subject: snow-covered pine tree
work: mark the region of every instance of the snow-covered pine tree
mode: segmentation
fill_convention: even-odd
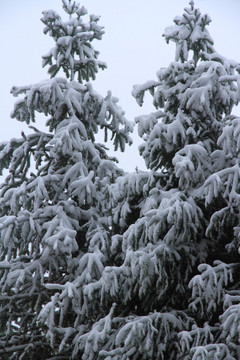
[[[92,301],[91,307],[86,303],[83,291],[86,284],[98,281],[106,265],[112,264],[110,245],[112,227],[109,221],[111,210],[109,199],[109,187],[122,172],[116,165],[115,159],[108,156],[106,147],[95,141],[95,136],[99,129],[105,132],[105,138],[110,131],[115,148],[123,151],[126,143],[132,143],[129,134],[133,125],[125,119],[124,113],[117,103],[118,99],[112,96],[110,92],[104,98],[96,92],[88,81],[94,78],[99,68],[105,68],[106,64],[98,60],[98,53],[91,43],[102,38],[104,28],[98,24],[99,17],[94,15],[86,19],[87,10],[71,0],[62,0],[63,8],[70,19],[64,20],[54,11],[44,11],[42,21],[45,25],[44,31],[54,38],[55,46],[43,59],[43,66],[48,65],[51,78],[29,86],[12,88],[13,96],[24,95],[15,105],[12,117],[28,124],[31,131],[27,135],[23,133],[21,138],[0,144],[0,170],[7,169],[8,173],[0,189],[0,359],[70,359],[74,348],[72,342],[73,338],[88,331],[105,311],[99,308],[99,304]],[[45,131],[37,129],[33,124],[38,113],[47,116]],[[69,80],[55,76],[59,70],[63,70]]]
[[[239,243],[240,225],[239,221],[240,209],[240,157],[239,153],[240,139],[240,118],[231,114],[233,107],[240,102],[240,64],[227,59],[216,52],[207,28],[211,20],[208,15],[202,15],[192,0],[182,16],[175,17],[173,26],[166,29],[164,35],[167,42],[172,41],[176,44],[175,62],[157,72],[157,81],[148,81],[142,85],[135,86],[132,93],[141,107],[146,90],[152,95],[156,112],[136,118],[139,135],[144,141],[139,150],[151,172],[125,176],[118,181],[121,190],[128,184],[124,202],[117,204],[115,212],[120,217],[114,221],[126,222],[132,212],[139,209],[139,218],[118,239],[116,245],[122,249],[122,263],[120,267],[105,270],[98,284],[88,285],[90,294],[93,289],[112,296],[114,302],[119,295],[125,305],[124,320],[118,322],[119,328],[111,350],[101,352],[109,359],[161,359],[208,360],[239,359],[240,339],[240,290],[238,278],[240,267]],[[134,196],[138,200],[133,209],[132,202]],[[112,278],[114,289],[109,284]]]
[[[149,170],[121,176],[109,189],[110,197],[114,211],[111,220],[113,233],[110,249],[113,262],[104,268],[98,280],[90,280],[84,288],[79,301],[78,279],[69,297],[81,302],[81,315],[96,312],[96,303],[101,310],[90,328],[82,324],[78,326],[78,333],[71,328],[62,331],[63,345],[68,335],[73,333],[73,358],[87,360],[150,360],[154,359],[175,360],[238,359],[240,343],[239,335],[240,323],[240,291],[238,277],[240,268],[239,177],[240,118],[230,114],[240,99],[240,68],[238,64],[223,57],[216,52],[207,28],[210,22],[209,16],[201,14],[191,1],[183,15],[174,19],[174,26],[167,28],[164,35],[167,42],[172,41],[176,43],[176,58],[169,66],[158,71],[156,81],[150,81],[134,87],[133,94],[138,103],[142,106],[145,92],[150,91],[156,111],[136,118],[139,134],[145,142],[139,148]],[[59,311],[59,298],[54,297],[43,310],[39,317],[45,319],[52,337],[59,331],[52,325],[50,311]],[[63,292],[58,297],[66,298],[66,285],[51,285]]]

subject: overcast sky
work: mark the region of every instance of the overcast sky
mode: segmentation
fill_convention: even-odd
[[[148,113],[154,110],[149,98],[141,109],[130,94],[134,84],[140,84],[148,80],[156,78],[155,74],[160,67],[164,67],[174,60],[174,44],[167,45],[162,35],[166,27],[173,24],[172,20],[177,15],[182,15],[184,6],[188,6],[188,1],[182,0],[84,0],[79,3],[88,9],[89,14],[102,15],[99,23],[105,27],[105,34],[102,40],[95,42],[95,48],[100,51],[99,59],[106,62],[108,66],[106,70],[100,71],[94,84],[94,88],[104,96],[109,89],[119,98],[119,103],[125,111],[128,119],[133,121],[135,116]],[[0,34],[1,38],[0,59],[1,78],[0,97],[1,116],[0,121],[0,142],[15,137],[19,137],[24,125],[9,117],[15,100],[9,92],[13,85],[21,86],[36,83],[48,77],[47,70],[41,67],[42,55],[46,54],[53,45],[53,41],[41,31],[44,26],[40,20],[43,10],[53,9],[62,15],[61,0],[0,0]],[[216,50],[224,56],[240,62],[240,23],[239,19],[240,9],[240,0],[195,0],[195,4],[202,12],[210,15],[212,22],[209,27],[209,31],[215,43]],[[142,141],[134,134],[134,146],[128,147],[123,155],[117,155],[120,161],[120,166],[128,171],[133,171],[136,166],[144,170],[144,164],[138,153],[137,147]],[[236,109],[236,113],[240,114],[240,110]]]

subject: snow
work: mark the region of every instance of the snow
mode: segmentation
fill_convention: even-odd
[[[24,346],[27,341],[34,347],[39,337],[48,343],[46,357],[55,355],[92,360],[99,356],[106,359],[153,358],[233,359],[237,350],[231,344],[238,344],[240,310],[237,277],[239,250],[239,169],[240,120],[231,114],[232,106],[239,101],[239,78],[237,64],[217,54],[206,26],[210,21],[210,17],[201,14],[192,1],[182,17],[174,18],[175,26],[165,30],[165,40],[176,43],[176,61],[158,71],[156,79],[134,87],[133,94],[140,107],[143,103],[145,91],[149,91],[156,111],[136,118],[139,134],[143,141],[140,149],[149,171],[136,171],[129,174],[118,168],[115,159],[109,156],[106,146],[98,143],[94,136],[101,130],[110,135],[116,149],[131,143],[130,133],[133,127],[118,104],[118,99],[109,91],[105,97],[97,93],[89,81],[103,64],[97,59],[98,53],[93,47],[91,41],[102,37],[103,28],[97,24],[99,17],[92,15],[87,23],[83,19],[86,9],[64,0],[65,11],[72,16],[65,22],[54,11],[44,12],[45,32],[54,38],[55,46],[44,58],[44,65],[49,65],[52,78],[33,85],[13,88],[12,94],[23,97],[16,104],[12,116],[28,124],[35,121],[35,113],[42,113],[48,118],[45,133],[31,126],[31,134],[0,145],[2,167],[10,170],[0,189],[0,222],[1,240],[0,283],[4,330],[1,336],[0,346],[14,353],[8,345],[14,341],[21,357],[29,356]],[[60,68],[64,69],[67,79],[55,76]],[[40,322],[45,326],[35,326],[33,333],[30,328]]]

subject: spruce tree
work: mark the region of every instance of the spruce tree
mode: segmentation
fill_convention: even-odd
[[[57,45],[43,60],[50,65],[52,80],[29,87],[14,89],[14,94],[24,93],[25,98],[16,104],[14,115],[20,120],[28,122],[34,120],[35,111],[44,112],[48,117],[49,133],[43,133],[33,127],[34,132],[2,146],[0,155],[2,167],[9,168],[9,173],[1,189],[1,299],[1,352],[6,358],[73,359],[93,360],[212,359],[239,359],[240,294],[238,278],[239,270],[239,147],[240,119],[232,114],[232,109],[240,100],[240,66],[217,53],[207,29],[210,21],[209,15],[202,15],[192,1],[181,16],[174,18],[174,26],[166,29],[164,35],[167,42],[172,41],[176,44],[176,58],[169,66],[158,71],[157,79],[134,87],[133,95],[141,106],[147,90],[153,97],[154,113],[137,117],[138,131],[144,142],[139,148],[149,171],[123,174],[107,155],[104,147],[93,142],[97,126],[112,130],[116,146],[130,140],[126,132],[130,127],[111,95],[104,99],[95,93],[89,84],[75,83],[72,73],[77,73],[80,81],[89,79],[90,71],[78,72],[80,62],[69,59],[70,40],[54,35]],[[60,34],[65,25],[55,12],[47,12],[43,19],[51,29],[50,34]],[[75,12],[81,19],[83,9],[64,0],[65,9],[71,14],[71,6],[75,6]],[[70,81],[54,78],[56,71],[62,67]],[[94,61],[83,62],[87,66],[104,66],[91,51]],[[35,161],[37,171],[30,170],[31,159]],[[125,127],[122,131],[115,125],[122,122]]]
[[[238,277],[240,268],[239,241],[239,194],[240,190],[239,143],[240,118],[232,114],[232,108],[240,102],[240,63],[229,60],[217,53],[207,27],[211,21],[209,16],[201,14],[192,0],[182,15],[174,18],[174,26],[168,27],[163,34],[167,42],[173,41],[176,45],[175,60],[166,68],[161,68],[157,73],[157,80],[134,86],[132,93],[139,105],[143,104],[145,92],[149,91],[153,98],[154,112],[136,118],[139,136],[145,141],[139,149],[149,171],[119,177],[117,181],[121,202],[117,197],[114,222],[122,222],[126,229],[113,245],[113,249],[122,249],[120,266],[106,269],[97,284],[89,285],[85,291],[92,295],[94,291],[117,303],[116,309],[122,306],[122,314],[111,321],[117,328],[112,349],[99,351],[104,359],[180,359],[185,360],[238,359],[240,354],[239,330],[240,326],[240,293]]]
[[[116,159],[108,156],[106,146],[96,141],[95,137],[99,129],[105,133],[105,140],[110,132],[115,149],[119,148],[123,151],[126,143],[132,143],[129,134],[133,125],[125,119],[123,110],[117,105],[118,99],[112,96],[110,90],[105,98],[96,92],[89,80],[94,79],[98,70],[106,68],[106,64],[98,59],[99,52],[94,49],[92,42],[101,39],[105,30],[98,23],[100,17],[93,15],[86,19],[87,10],[74,1],[62,0],[63,8],[69,19],[63,20],[54,10],[44,11],[41,19],[45,26],[44,32],[53,38],[55,45],[43,59],[43,66],[49,66],[48,72],[51,78],[33,85],[12,88],[12,94],[20,97],[13,110],[12,117],[29,125],[29,134],[22,133],[22,137],[0,144],[0,170],[7,169],[8,173],[0,189],[0,359],[70,359],[73,351],[72,339],[78,334],[86,332],[98,317],[99,311],[97,306],[90,308],[86,303],[83,292],[84,286],[99,279],[106,265],[111,264],[111,235],[112,229],[109,223],[109,215],[111,211],[108,188],[123,171],[116,166]],[[44,130],[39,130],[34,124],[40,112],[47,118]],[[56,77],[59,70],[64,72],[67,77]]]
[[[238,104],[240,99],[240,66],[217,53],[207,28],[210,22],[210,16],[201,14],[192,1],[181,16],[175,17],[173,26],[166,29],[164,35],[167,42],[173,41],[176,45],[175,60],[169,66],[158,71],[157,79],[134,87],[133,95],[141,106],[147,90],[153,96],[154,112],[137,118],[139,136],[145,141],[140,147],[140,152],[144,159],[149,171],[120,175],[109,188],[109,192],[113,210],[110,218],[112,234],[110,250],[113,262],[104,268],[99,279],[91,281],[83,287],[81,302],[81,315],[91,316],[97,307],[98,312],[92,324],[78,326],[78,332],[73,335],[73,358],[87,360],[103,359],[110,360],[150,360],[154,359],[175,360],[238,359],[239,347],[240,308],[239,303],[240,295],[238,278],[239,270],[239,190],[239,131],[240,119],[232,114],[233,106]],[[52,337],[56,332],[47,315],[47,308],[58,311],[58,299],[53,298],[40,315],[46,322]],[[80,288],[70,296],[77,301]],[[66,297],[66,286],[61,288],[61,298]],[[81,276],[74,289],[78,287]]]

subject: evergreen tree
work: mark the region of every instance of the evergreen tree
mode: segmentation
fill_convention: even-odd
[[[210,19],[208,15],[202,15],[192,0],[181,17],[175,17],[173,26],[166,29],[164,35],[167,42],[172,41],[176,44],[175,62],[157,72],[157,80],[134,86],[132,93],[141,107],[146,90],[151,93],[156,111],[137,118],[139,136],[145,141],[139,148],[149,171],[119,177],[115,186],[119,189],[120,196],[116,197],[113,222],[121,224],[123,230],[118,237],[114,237],[112,248],[121,260],[120,266],[106,267],[99,281],[86,287],[84,292],[90,297],[99,298],[100,303],[116,303],[111,327],[113,341],[104,344],[98,355],[92,355],[91,359],[180,359],[184,360],[239,359],[240,347],[239,331],[240,327],[240,293],[238,277],[240,268],[239,241],[240,228],[239,219],[240,210],[239,199],[240,188],[239,184],[240,170],[239,164],[240,118],[231,114],[234,105],[238,105],[240,98],[240,65],[218,54],[207,29]],[[93,336],[94,327],[86,338],[86,344]],[[95,342],[99,335],[95,332]]]
[[[67,336],[72,336],[73,351],[72,358],[87,360],[103,359],[110,360],[150,360],[154,359],[175,360],[238,359],[240,318],[239,261],[239,236],[240,232],[239,217],[239,145],[240,119],[230,113],[240,99],[240,67],[235,61],[230,61],[217,53],[207,29],[210,19],[208,15],[202,15],[191,0],[183,15],[174,19],[174,26],[167,28],[164,35],[167,42],[172,41],[176,43],[176,58],[168,67],[158,71],[156,81],[150,81],[134,87],[133,95],[141,106],[146,90],[151,92],[156,112],[136,118],[139,133],[144,142],[140,147],[140,153],[144,158],[149,171],[119,176],[108,189],[113,211],[109,221],[112,232],[110,248],[112,263],[106,264],[99,277],[91,280],[81,288],[81,272],[70,291],[67,284],[48,284],[47,288],[61,290],[42,310],[38,319],[45,321],[52,339],[62,333],[60,352],[67,346]],[[64,329],[58,318],[61,302],[68,297],[68,302],[81,304],[79,317],[92,320],[87,322],[76,320],[74,329],[70,327]]]
[[[12,117],[29,124],[30,134],[22,133],[22,137],[0,145],[0,170],[8,169],[8,173],[0,189],[0,359],[70,359],[73,349],[72,340],[78,334],[85,333],[98,317],[99,311],[97,307],[88,308],[83,291],[86,285],[99,279],[106,265],[112,264],[112,256],[110,251],[112,230],[109,220],[111,209],[109,198],[109,187],[122,172],[116,165],[116,159],[108,156],[105,145],[95,142],[95,136],[99,129],[105,132],[105,139],[110,131],[116,151],[119,147],[123,151],[126,143],[132,143],[128,133],[132,130],[132,124],[125,119],[124,113],[117,103],[118,99],[112,96],[110,91],[105,98],[96,92],[88,81],[94,78],[99,68],[105,69],[106,65],[98,59],[98,52],[93,48],[92,41],[101,39],[104,32],[103,27],[98,24],[99,17],[92,14],[86,22],[87,10],[74,1],[62,0],[63,7],[69,18],[66,22],[54,11],[44,11],[42,21],[45,25],[44,33],[53,37],[56,46],[43,58],[43,66],[48,65],[51,78],[29,86],[15,87],[11,90],[14,96],[24,95],[15,105]],[[38,113],[44,114],[47,118],[45,131],[40,131],[33,124]],[[69,81],[65,78],[55,76],[59,70],[63,70]]]
[[[133,87],[133,95],[141,106],[146,91],[150,91],[156,111],[137,118],[139,136],[145,141],[139,148],[149,170],[124,175],[108,156],[104,147],[93,140],[98,126],[112,130],[116,147],[130,141],[128,134],[129,126],[111,94],[104,99],[94,92],[90,85],[74,82],[73,77],[76,72],[80,81],[87,80],[104,64],[98,62],[96,51],[85,52],[87,59],[83,61],[75,40],[82,38],[81,47],[90,49],[90,25],[81,25],[85,9],[64,0],[64,9],[70,14],[69,25],[52,11],[45,13],[43,20],[56,42],[56,47],[44,59],[44,64],[49,64],[53,79],[30,87],[13,89],[14,94],[24,93],[24,99],[17,103],[13,114],[18,120],[29,122],[34,120],[35,111],[42,112],[48,116],[49,133],[45,133],[33,128],[32,134],[2,145],[0,156],[2,167],[9,168],[9,174],[1,188],[1,239],[1,331],[0,355],[10,358],[109,360],[150,360],[155,359],[176,360],[238,359],[240,342],[239,246],[240,227],[239,220],[239,145],[240,119],[230,113],[240,99],[240,65],[217,54],[207,28],[211,20],[208,15],[202,15],[192,1],[181,16],[174,19],[174,26],[167,28],[164,35],[167,42],[172,41],[176,44],[176,60],[157,73],[157,80]],[[102,31],[95,17],[90,19],[98,39]],[[53,77],[61,67],[70,81]],[[36,165],[36,172],[29,173],[32,160]],[[73,18],[73,13],[77,15],[78,23]],[[80,57],[75,62],[74,52]]]

